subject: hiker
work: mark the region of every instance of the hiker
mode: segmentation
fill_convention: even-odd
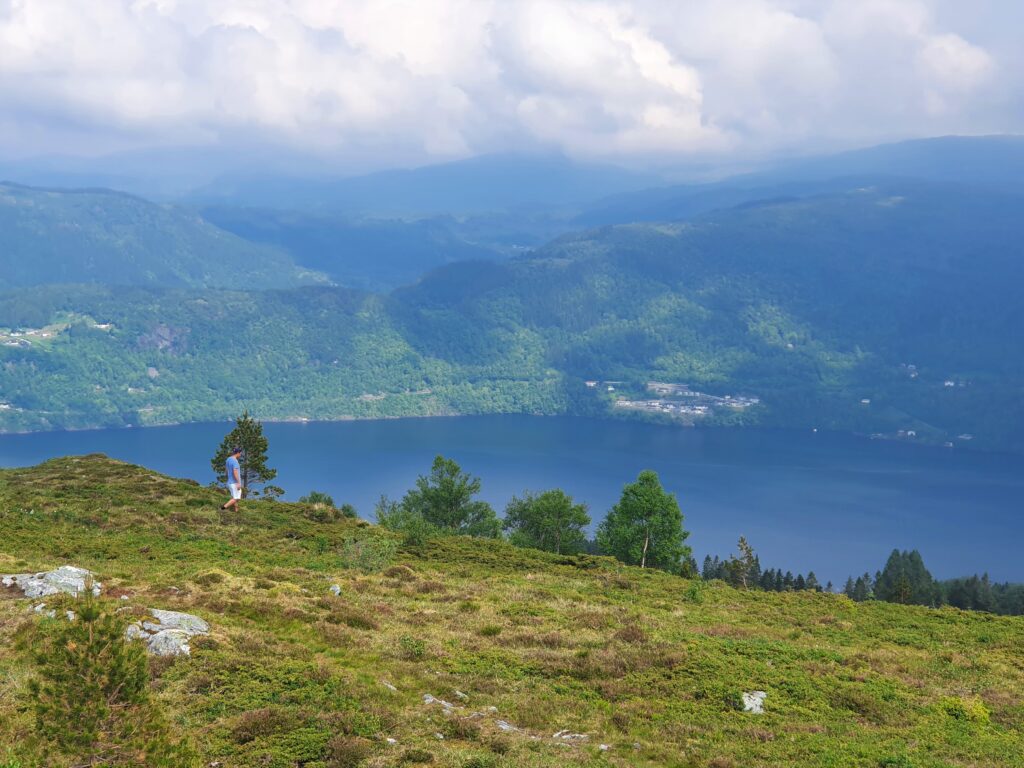
[[[239,458],[243,450],[239,447],[233,447],[226,461],[227,484],[231,495],[231,499],[221,506],[221,510],[226,510],[233,507],[237,510],[239,501],[242,495],[242,482],[240,470]]]

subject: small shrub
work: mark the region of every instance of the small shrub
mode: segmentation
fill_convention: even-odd
[[[371,754],[370,742],[363,738],[343,736],[337,736],[328,743],[328,756],[327,765],[331,768],[358,768]]]
[[[941,708],[950,718],[980,724],[988,724],[990,720],[990,713],[982,701],[978,699],[965,699],[958,697],[946,697],[941,702]]]
[[[232,739],[238,744],[245,744],[280,731],[286,730],[294,725],[294,719],[284,712],[276,708],[262,708],[242,713],[232,729]]]
[[[512,750],[512,744],[508,739],[503,737],[494,737],[487,742],[487,747],[494,753],[498,755],[506,755]]]
[[[350,539],[344,542],[340,548],[338,554],[344,567],[358,570],[368,573],[381,571],[388,567],[393,561],[398,549],[398,542],[391,538],[386,538],[382,536],[367,536],[366,538]]]
[[[307,495],[300,497],[299,503],[309,504],[315,506],[334,508],[335,503],[332,497],[328,494],[313,490]]]
[[[399,640],[399,657],[408,660],[422,660],[426,654],[426,649],[425,642],[421,639],[413,637],[409,635],[403,635]]]
[[[878,768],[915,768],[914,763],[905,755],[899,755],[897,756],[887,757],[879,761]]]
[[[470,600],[466,600],[459,603],[458,610],[464,613],[474,613],[478,612],[482,609],[479,604]]]
[[[336,624],[340,623],[345,625],[354,629],[367,630],[375,630],[379,629],[379,625],[374,619],[348,607],[336,607],[328,617],[328,621]]]
[[[211,569],[200,573],[195,576],[193,581],[201,586],[207,587],[222,583],[227,580],[230,575],[223,571],[215,569]]]
[[[621,642],[632,645],[645,643],[647,640],[647,635],[639,625],[632,624],[623,628],[615,633],[615,639]]]
[[[442,583],[438,581],[425,581],[420,583],[416,587],[416,591],[421,594],[426,594],[435,592],[442,593],[446,591],[447,587]]]
[[[699,579],[693,579],[683,593],[683,597],[686,602],[696,604],[700,604],[704,602],[704,592],[706,587],[704,582]]]
[[[416,748],[405,750],[401,757],[401,763],[425,764],[434,762],[434,755],[427,750]]]
[[[383,573],[384,576],[401,581],[407,582],[416,580],[416,574],[412,569],[404,565],[396,565],[386,569]]]
[[[447,738],[471,741],[479,740],[481,733],[481,727],[475,722],[466,718],[450,717],[445,722],[442,728],[442,732]]]
[[[493,755],[476,755],[470,757],[464,762],[462,764],[462,768],[495,768],[497,761]]]
[[[499,625],[483,625],[478,631],[478,634],[483,637],[495,637],[501,634],[503,628]]]

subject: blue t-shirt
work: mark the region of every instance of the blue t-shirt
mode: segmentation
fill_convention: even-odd
[[[240,479],[240,466],[238,460],[234,456],[230,456],[226,461],[227,481],[229,483],[237,483],[235,471],[233,470],[239,470],[239,474],[238,476]]]

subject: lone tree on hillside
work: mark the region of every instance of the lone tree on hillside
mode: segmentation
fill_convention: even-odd
[[[417,478],[415,488],[407,492],[400,502],[394,502],[383,497],[377,506],[377,520],[383,526],[404,532],[419,541],[432,533],[444,533],[493,538],[500,536],[500,523],[494,510],[487,502],[474,499],[481,489],[480,479],[465,473],[455,461],[439,455],[433,461],[431,474]]]
[[[243,496],[260,495],[252,486],[268,483],[276,477],[277,471],[267,466],[268,441],[263,433],[262,423],[251,417],[247,410],[236,421],[236,425],[224,438],[217,452],[211,460],[211,465],[219,483],[227,484],[225,463],[233,446],[241,447],[243,452],[239,462],[243,491]],[[281,489],[275,486],[266,486],[265,495],[272,496],[282,495]]]
[[[674,494],[667,493],[662,487],[657,474],[651,470],[643,470],[636,481],[625,486],[619,502],[614,506],[598,529],[597,542],[602,552],[612,555],[626,563],[676,572],[680,571],[682,559],[692,557],[691,549],[683,543],[690,533],[683,529],[683,516]]]
[[[503,526],[510,534],[510,541],[517,546],[540,549],[557,553],[574,553],[582,550],[586,542],[585,528],[591,521],[585,504],[576,504],[570,496],[560,489],[554,489],[538,494],[527,493],[521,498],[515,497],[507,504]]]

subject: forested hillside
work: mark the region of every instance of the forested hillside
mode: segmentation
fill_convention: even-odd
[[[1019,329],[1024,327],[1021,198],[1008,193],[921,182],[881,182],[810,197],[747,204],[683,222],[624,225],[568,236],[518,259],[457,262],[440,268],[413,285],[384,296],[331,288],[246,292],[47,286],[0,295],[0,427],[7,429],[154,423],[230,417],[246,406],[267,418],[326,418],[480,412],[621,413],[612,399],[644,397],[648,380],[680,383],[715,395],[740,394],[761,398],[757,408],[709,414],[705,422],[832,428],[943,443],[969,434],[977,447],[1022,450],[1024,355]],[[618,381],[615,396],[584,381]]]
[[[155,204],[134,196],[108,190],[50,190],[0,183],[0,290],[54,283],[90,283],[159,286],[182,288],[254,288],[281,287],[324,280],[311,270],[298,268],[284,251],[249,242],[218,228],[185,209]]]

